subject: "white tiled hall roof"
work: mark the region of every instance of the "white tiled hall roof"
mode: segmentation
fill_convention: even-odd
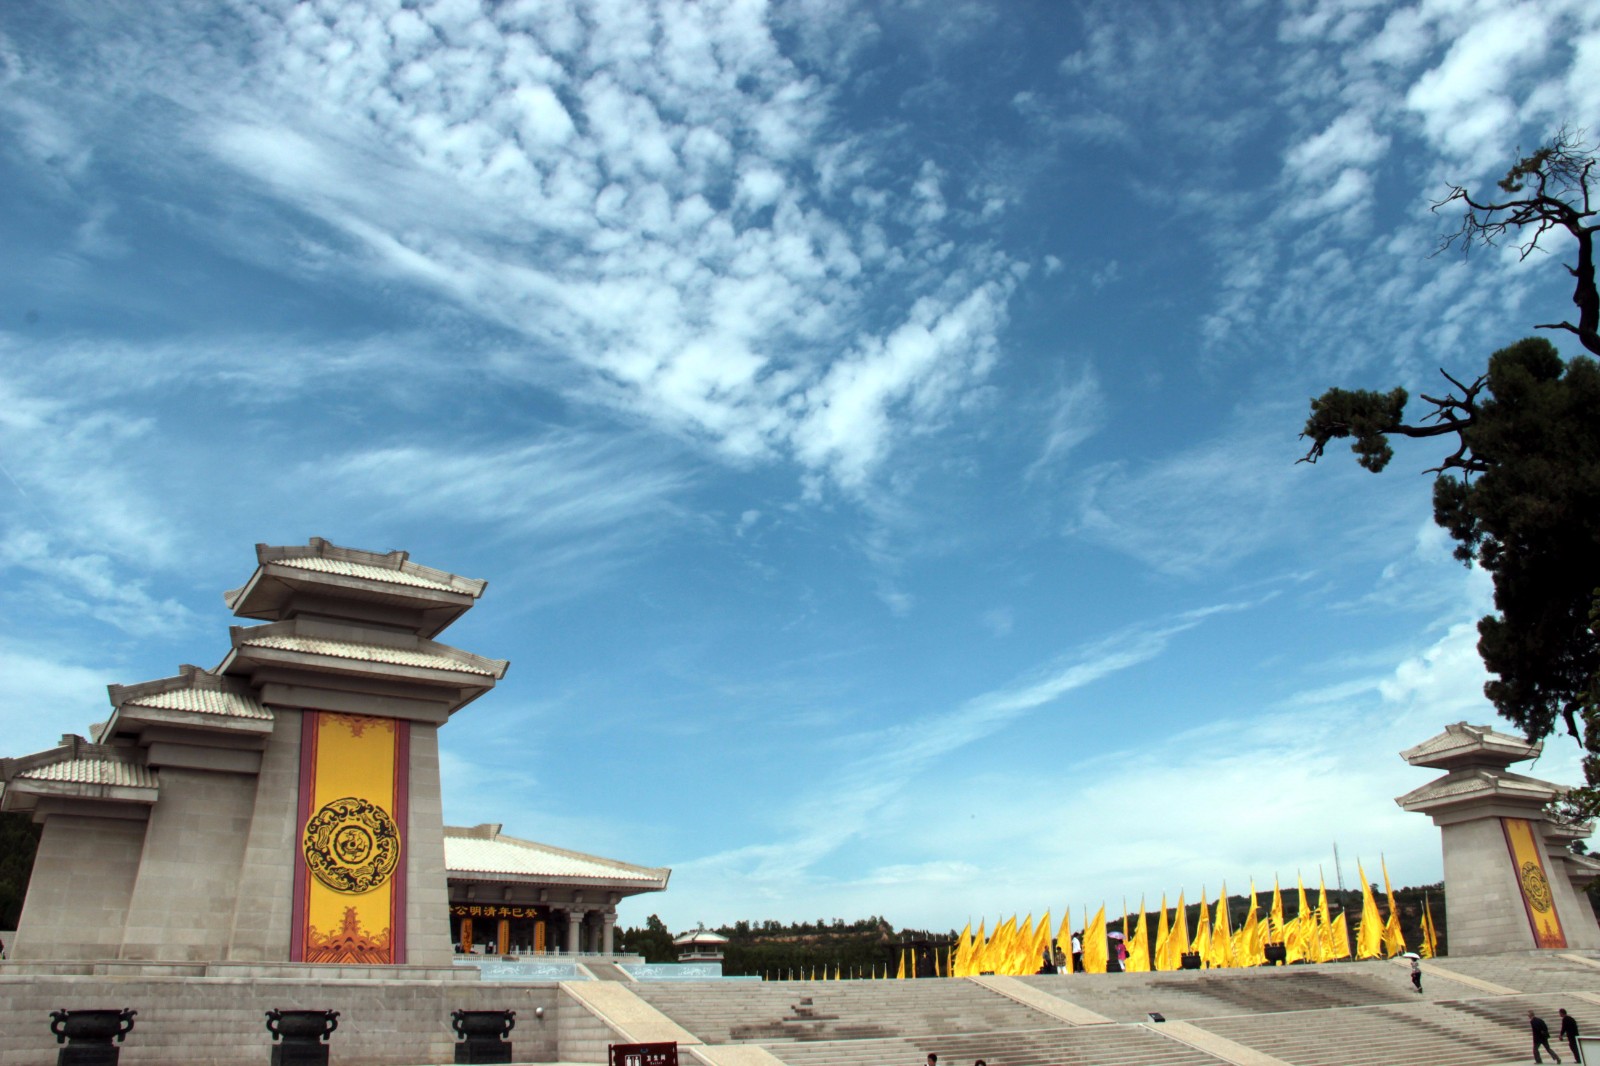
[[[656,887],[664,888],[670,871],[663,868],[647,868],[567,850],[488,832],[489,827],[466,828],[446,826],[444,843],[447,869],[452,873],[503,875],[583,881],[632,882],[643,888]]]

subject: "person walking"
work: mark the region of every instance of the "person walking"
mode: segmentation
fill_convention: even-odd
[[[1566,1040],[1575,1062],[1581,1063],[1582,1060],[1577,1041],[1579,1030],[1576,1020],[1563,1008],[1559,1010],[1560,1019],[1559,1036]]]
[[[1556,1064],[1560,1064],[1561,1060],[1550,1045],[1549,1040],[1550,1032],[1547,1023],[1536,1015],[1534,1011],[1530,1009],[1528,1015],[1532,1035],[1534,1063],[1541,1063],[1540,1050],[1541,1046],[1550,1053]]]
[[[1082,952],[1082,946],[1080,936],[1074,931],[1070,940],[1073,968],[1074,973],[1083,973]]]
[[[1410,979],[1415,991],[1419,994],[1422,992],[1422,972],[1420,968],[1420,958],[1413,957],[1410,961]]]

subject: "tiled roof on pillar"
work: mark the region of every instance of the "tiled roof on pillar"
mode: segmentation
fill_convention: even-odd
[[[256,733],[271,732],[272,712],[259,702],[252,691],[233,680],[186,663],[177,675],[129,686],[113,685],[108,687],[111,702],[116,709],[112,719],[98,731],[101,740],[123,733],[134,734],[139,726],[186,726],[204,729]]]
[[[90,757],[62,760],[19,773],[16,778],[23,780],[48,781],[154,789],[159,787],[159,780],[155,771],[147,767],[119,759]]]
[[[1488,799],[1500,799],[1516,805],[1541,806],[1563,794],[1567,790],[1551,783],[1515,774],[1482,768],[1455,771],[1397,798],[1396,803],[1405,810],[1412,812],[1431,812],[1445,807]]]
[[[495,678],[502,676],[506,665],[504,661],[489,660],[455,649],[439,651],[405,649],[374,643],[327,639],[289,634],[264,634],[242,638],[240,646],[265,649],[274,649],[339,659],[466,673]]]
[[[42,797],[71,800],[129,802],[144,805],[155,804],[160,780],[156,771],[144,765],[133,751],[124,747],[91,743],[81,736],[66,735],[58,747],[19,758],[0,759],[0,811],[31,811]]]
[[[491,659],[408,633],[367,628],[300,618],[258,626],[229,628],[233,649],[216,671],[231,676],[248,676],[261,669],[289,668],[316,674],[340,674],[414,683],[442,691],[457,690],[451,704],[456,708],[492,687],[508,668],[508,661]]]
[[[1542,750],[1542,742],[1531,742],[1516,736],[1498,732],[1488,725],[1472,725],[1464,721],[1447,725],[1442,733],[1399,753],[1411,765],[1451,770],[1475,765],[1502,768],[1514,763],[1538,757]]]
[[[224,593],[224,600],[237,616],[269,621],[312,615],[406,627],[425,637],[435,636],[473,606],[488,582],[413,563],[406,551],[376,552],[334,545],[322,538],[312,538],[307,545],[276,546],[257,544],[258,567],[244,586]]]
[[[343,559],[336,559],[316,556],[273,560],[280,565],[293,568],[442,591],[468,591],[454,586],[447,581],[424,576],[421,572],[429,569],[412,565],[410,570],[379,566]]]

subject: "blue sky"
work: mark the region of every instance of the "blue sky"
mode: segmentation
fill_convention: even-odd
[[[490,580],[481,605],[445,635],[455,645],[513,662],[506,681],[443,731],[446,819],[675,870],[668,893],[624,905],[624,924],[884,915],[898,924],[950,928],[983,916],[1286,879],[1385,853],[1397,882],[1440,877],[1437,831],[1391,799],[1428,779],[1394,754],[1456,720],[1490,721],[1472,623],[1489,607],[1487,579],[1458,565],[1430,519],[1427,445],[1401,446],[1389,473],[1366,475],[1344,454],[1297,467],[1307,399],[1329,386],[1432,388],[1439,367],[1470,376],[1491,351],[1569,313],[1558,257],[1428,255],[1451,222],[1428,212],[1450,181],[1481,186],[1561,125],[1600,126],[1600,7],[1588,2],[1109,3],[577,0],[567,3],[20,2],[0,11],[0,551],[0,728],[9,755],[33,751],[105,717],[105,689],[220,661],[230,620],[219,595],[250,573],[254,545],[326,538]],[[1558,741],[1533,772],[1575,781],[1574,746]]]

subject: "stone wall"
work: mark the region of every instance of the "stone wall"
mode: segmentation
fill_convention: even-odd
[[[454,954],[449,925],[449,897],[443,839],[443,820],[438,751],[437,726],[415,720],[410,724],[409,820],[406,861],[407,886],[406,907],[406,963],[413,965],[450,965]]]
[[[235,913],[241,863],[249,831],[257,784],[255,775],[172,767],[161,768],[161,798],[150,813],[139,870],[127,916],[120,958],[182,961],[226,959]],[[79,866],[79,880],[100,876],[92,863]]]
[[[563,995],[561,1007],[556,1016],[557,1052],[561,1063],[607,1063],[609,1059],[608,1047],[610,1043],[629,1042],[614,1032],[609,1025],[574,998]],[[679,1061],[693,1062],[686,1054]]]
[[[1527,920],[1499,818],[1491,817],[1443,826],[1444,875],[1451,905],[1447,910],[1448,949],[1453,956],[1530,949],[1536,946]],[[1476,901],[1471,905],[1456,906],[1457,901]]]
[[[12,959],[60,959],[115,958],[120,950],[128,909],[140,863],[146,829],[146,821],[55,813],[46,817],[17,935],[7,942],[7,956]]]
[[[263,753],[249,831],[237,882],[233,927],[227,960],[259,962],[288,960],[293,912],[293,858],[298,850],[298,792],[302,714],[295,710],[274,708],[274,726]]]
[[[559,993],[557,984],[519,985],[465,981],[398,981],[357,978],[318,980],[249,976],[250,967],[236,968],[239,976],[195,978],[130,974],[126,976],[9,973],[0,965],[0,1066],[32,1066],[53,1061],[58,1048],[48,1026],[51,1009],[133,1008],[138,1012],[135,1027],[121,1048],[123,1066],[258,1066],[268,1060],[272,1041],[265,1027],[265,1012],[271,1009],[332,1009],[340,1011],[339,1027],[330,1040],[331,1060],[343,1066],[401,1066],[453,1062],[455,1038],[449,1023],[453,1009],[511,1009],[518,1012],[512,1037],[517,1061],[557,1062],[559,1016],[566,1012],[586,1013]],[[544,1008],[544,1019],[535,1017],[535,1008]]]

